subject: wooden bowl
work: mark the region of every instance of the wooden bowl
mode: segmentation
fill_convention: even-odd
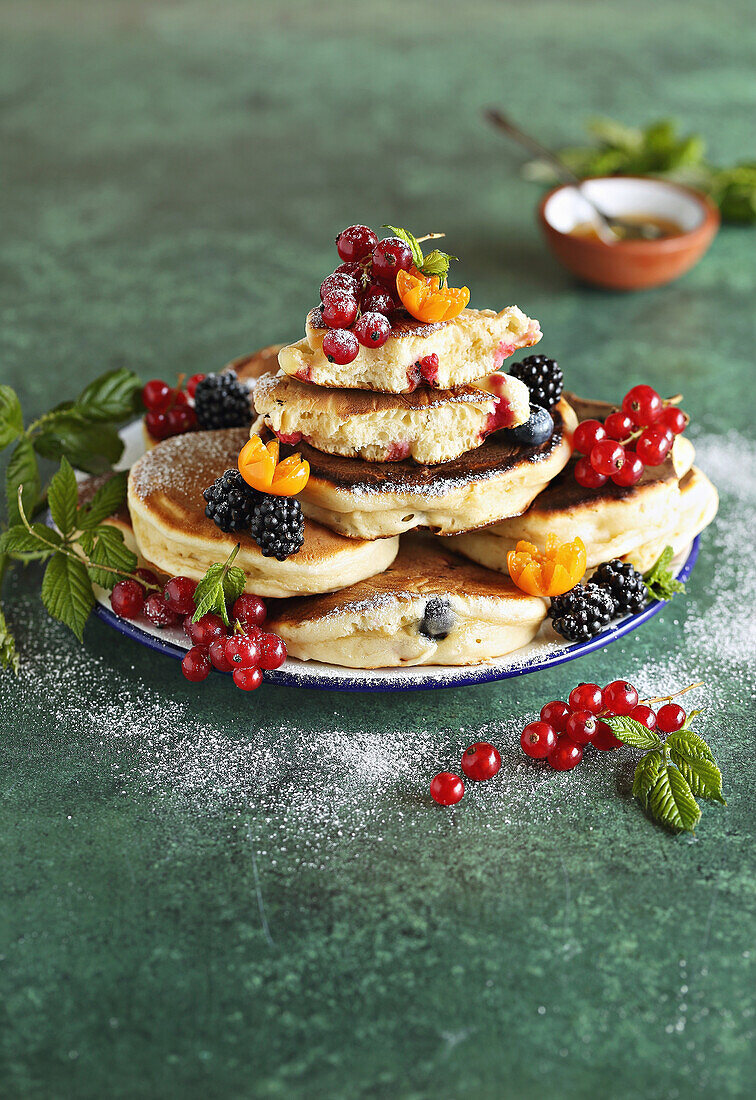
[[[592,209],[575,185],[563,185],[553,189],[540,201],[538,218],[549,247],[559,261],[582,280],[598,286],[620,290],[644,289],[669,283],[689,270],[705,253],[719,228],[720,220],[719,211],[707,196],[684,186],[648,177],[597,177],[583,181],[582,190],[611,216],[644,215],[671,220],[680,225],[683,231],[678,235],[651,241],[629,240],[608,244],[600,240],[572,235],[571,231],[578,225],[595,220]]]

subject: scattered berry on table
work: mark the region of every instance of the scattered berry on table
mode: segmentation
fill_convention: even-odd
[[[246,632],[252,627],[261,626],[265,621],[267,614],[266,605],[259,596],[248,593],[242,593],[233,604],[231,619],[237,620]]]
[[[255,690],[260,687],[263,679],[262,673],[259,667],[236,667],[233,671],[233,680],[235,685],[242,690],[249,691]]]
[[[642,576],[631,563],[614,559],[600,565],[591,578],[591,582],[609,591],[614,599],[618,612],[637,613],[647,605],[649,598],[648,590]]]
[[[377,311],[364,312],[354,325],[354,332],[358,340],[363,346],[373,348],[381,347],[387,340],[391,331],[391,327],[385,315]]]
[[[430,785],[430,792],[432,797],[437,803],[447,806],[456,804],[462,799],[465,790],[463,780],[456,774],[449,772],[441,772],[432,779]]]
[[[172,610],[161,593],[153,592],[146,599],[144,605],[144,613],[149,620],[157,627],[162,628],[175,625],[180,621],[181,615]]]
[[[285,662],[287,655],[286,645],[280,637],[272,633],[263,632],[259,638],[259,646],[260,652],[259,667],[270,671],[278,668]]]
[[[212,613],[207,613],[194,623],[190,614],[184,619],[184,630],[192,644],[209,647],[213,640],[219,636],[225,636],[227,632],[225,624],[219,615]]]
[[[359,343],[354,333],[346,329],[336,328],[329,330],[323,338],[323,351],[329,361],[341,365],[349,364],[355,359],[359,351]]]
[[[539,446],[551,438],[554,428],[553,420],[548,410],[535,404],[532,408],[528,421],[512,429],[512,433],[516,441],[524,446]]]
[[[625,451],[621,444],[613,440],[606,439],[595,444],[590,452],[589,459],[591,465],[596,472],[610,478],[621,470],[625,461]]]
[[[561,736],[558,740],[556,745],[547,758],[551,767],[559,771],[571,770],[581,762],[583,755],[583,747],[566,736]]]
[[[597,472],[591,464],[587,456],[583,456],[577,460],[574,470],[574,476],[579,485],[585,488],[595,489],[604,486],[608,480],[607,476]]]
[[[596,419],[587,419],[578,424],[573,436],[573,445],[575,450],[584,455],[588,455],[596,444],[607,439],[607,433],[603,424]]]
[[[639,701],[638,691],[633,685],[626,681],[617,680],[610,683],[603,690],[603,701],[606,711],[611,715],[625,716],[630,714]]]
[[[186,576],[177,576],[171,578],[165,586],[163,596],[164,600],[171,611],[182,616],[193,614],[195,610],[194,595],[198,582]]]
[[[304,541],[304,520],[300,503],[296,498],[259,493],[252,490],[256,498],[251,508],[249,527],[250,533],[257,543],[264,557],[275,557],[279,562],[299,552]]]
[[[373,249],[372,256],[372,266],[374,275],[381,281],[393,287],[396,283],[396,275],[399,270],[409,270],[413,264],[412,251],[406,242],[396,237],[389,237],[377,243]]]
[[[487,742],[475,742],[466,749],[462,757],[461,764],[462,771],[466,777],[479,781],[485,781],[496,775],[501,766],[501,756],[497,749],[491,744]]]
[[[574,710],[568,717],[565,724],[565,736],[578,744],[583,745],[587,744],[596,733],[598,729],[599,721],[595,714],[587,710]]]
[[[540,713],[540,717],[543,722],[552,726],[555,731],[563,733],[566,720],[570,713],[570,707],[564,702],[555,700],[546,703],[542,708]]]
[[[660,426],[653,426],[644,430],[635,443],[636,451],[638,456],[646,466],[656,466],[662,464],[671,450],[674,442],[674,435],[667,429]]]
[[[585,641],[600,633],[616,614],[616,602],[609,591],[593,583],[579,584],[563,595],[553,598],[548,613],[555,631],[570,641]]]
[[[586,710],[594,714],[599,714],[604,706],[602,689],[598,685],[591,683],[581,683],[571,690],[569,697],[569,706],[572,711]]]
[[[207,678],[211,671],[212,666],[207,645],[194,645],[186,654],[182,660],[182,670],[185,678],[192,682],[198,682]]]
[[[557,734],[553,726],[545,721],[535,721],[527,724],[523,729],[520,740],[524,752],[530,757],[536,759],[544,759],[555,749],[557,742]]]
[[[260,664],[261,650],[261,645],[259,640],[256,636],[244,634],[234,634],[226,639],[224,649],[225,655],[227,660],[233,668],[247,668],[256,667]]]
[[[658,730],[665,733],[672,733],[677,731],[682,728],[685,723],[686,717],[686,713],[684,709],[677,704],[671,702],[662,706],[656,714]]]
[[[239,381],[235,371],[231,370],[216,374],[209,374],[197,385],[194,398],[197,421],[201,429],[206,430],[246,426],[251,422],[252,416],[249,390],[245,383]]]
[[[657,725],[657,717],[652,708],[645,704],[641,703],[634,707],[628,716],[650,730],[655,730]]]
[[[341,259],[348,262],[356,262],[361,260],[371,253],[378,242],[377,236],[369,227],[357,224],[346,228],[336,237],[336,245],[338,253]]]
[[[203,496],[206,502],[205,515],[212,520],[220,529],[226,533],[248,529],[258,494],[247,485],[238,469],[234,468],[228,470],[203,491]]]
[[[135,619],[141,615],[144,609],[145,597],[144,588],[133,579],[125,579],[116,583],[112,590],[110,598],[112,609],[120,617],[130,620]]]
[[[637,484],[641,480],[644,470],[644,463],[635,452],[626,450],[624,463],[621,468],[613,474],[611,479],[613,483],[621,487],[631,487]]]
[[[564,387],[564,376],[556,361],[543,354],[533,354],[508,367],[508,373],[522,381],[529,390],[531,404],[547,409],[551,408],[560,400]]]
[[[659,418],[664,404],[659,394],[650,385],[637,385],[627,392],[622,402],[622,411],[626,413],[637,427],[646,427],[654,423]]]

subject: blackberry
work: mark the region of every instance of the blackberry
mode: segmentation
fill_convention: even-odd
[[[207,503],[205,514],[225,533],[249,529],[252,517],[256,493],[243,479],[238,469],[229,469],[210,486],[203,491],[203,496]]]
[[[561,397],[564,386],[564,376],[556,361],[542,354],[533,354],[508,368],[508,373],[525,383],[529,391],[532,404],[548,409],[554,406]]]
[[[232,370],[216,374],[209,374],[197,385],[194,398],[197,421],[200,428],[204,430],[246,426],[251,422],[252,416],[248,386],[238,380],[236,372]]]
[[[563,595],[552,598],[549,614],[554,630],[569,641],[586,641],[601,632],[604,627],[616,614],[617,606],[611,591],[592,583],[577,585]]]
[[[272,557],[282,561],[299,551],[304,541],[304,522],[300,502],[294,498],[257,493],[253,490],[256,499],[252,507],[250,526],[250,532],[262,551],[263,556]]]
[[[648,589],[641,574],[629,563],[615,559],[600,565],[591,578],[592,582],[609,591],[614,599],[620,611],[631,613],[637,613],[645,607],[649,599]]]

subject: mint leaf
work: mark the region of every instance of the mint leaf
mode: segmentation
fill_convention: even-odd
[[[647,797],[647,807],[652,816],[660,823],[671,829],[678,831],[693,831],[701,816],[701,812],[685,777],[677,767],[669,764],[665,761],[658,770],[656,779]]]
[[[194,597],[196,610],[192,620],[196,622],[205,614],[212,612],[221,616],[226,626],[230,625],[226,603],[235,601],[244,591],[246,580],[245,572],[232,564],[239,549],[238,543],[225,564],[213,564],[199,582]]]
[[[109,422],[121,421],[138,411],[137,395],[141,389],[141,382],[134,372],[124,368],[107,372],[94,380],[87,386],[74,403],[74,409],[90,421]]]
[[[713,800],[726,805],[722,793],[722,778],[721,773],[715,762],[710,748],[704,739],[689,729],[683,729],[667,737],[666,746],[672,760],[677,766],[686,779],[693,795]]]
[[[54,461],[66,457],[74,467],[90,473],[102,473],[108,471],[120,458],[123,452],[123,444],[113,424],[91,422],[71,410],[55,418],[34,439],[34,445],[39,454]]]
[[[37,460],[31,440],[24,436],[19,441],[12,453],[6,472],[6,496],[8,520],[11,525],[21,521],[18,505],[18,489],[23,483],[22,502],[27,517],[31,517],[39,500],[41,485]]]
[[[132,574],[138,566],[137,557],[125,544],[122,533],[117,527],[105,524],[90,531],[85,532],[82,538],[82,546],[91,564],[88,570],[91,581],[110,591],[121,578],[118,574]],[[109,568],[98,570],[97,566],[105,566]],[[117,570],[117,574],[110,571]]]
[[[48,488],[48,502],[53,521],[63,536],[67,536],[72,533],[75,524],[78,500],[78,491],[75,475],[67,459],[63,457],[58,471],[53,475]]]
[[[651,599],[665,601],[669,600],[676,594],[685,592],[685,586],[675,578],[669,567],[674,557],[672,546],[667,546],[652,567],[642,576],[646,585]]]
[[[609,716],[602,719],[610,728],[616,737],[631,747],[650,750],[659,748],[663,745],[659,735],[629,716]]]
[[[63,543],[58,533],[45,525],[40,523],[33,523],[30,531],[22,524],[15,525],[6,530],[0,537],[0,555],[5,555],[23,562],[46,559]]]
[[[424,262],[422,250],[419,243],[412,233],[402,228],[396,227],[389,225],[384,225],[380,228],[388,229],[397,237],[407,243],[412,253],[414,265],[419,268]]]
[[[19,660],[13,636],[10,631],[2,609],[0,606],[0,665],[4,669],[10,668],[16,676],[18,675],[19,667]]]
[[[77,512],[76,525],[79,530],[90,530],[118,511],[126,498],[128,476],[126,472],[121,472],[114,475],[98,489],[89,503],[80,507]]]
[[[69,627],[81,642],[84,626],[95,601],[91,583],[84,564],[77,558],[73,558],[63,553],[58,553],[49,561],[44,574],[41,593],[43,602],[49,614]]]
[[[23,417],[20,403],[15,391],[9,386],[0,384],[0,451],[16,439],[23,431]]]
[[[425,258],[419,269],[423,274],[430,276],[437,276],[442,285],[446,282],[451,261],[458,258],[444,252],[434,249]]]

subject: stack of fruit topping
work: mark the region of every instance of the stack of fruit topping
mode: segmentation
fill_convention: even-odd
[[[198,429],[205,430],[247,426],[252,418],[249,387],[239,380],[234,370],[228,370],[218,374],[194,374],[183,385],[184,375],[179,376],[177,386],[171,387],[161,379],[152,379],[142,388],[142,401],[145,408],[145,426],[150,436],[157,441]]]
[[[621,487],[631,487],[639,482],[646,466],[657,466],[663,463],[672,450],[675,436],[683,432],[688,422],[686,414],[675,405],[676,398],[665,402],[653,388],[647,385],[636,385],[624,396],[620,410],[612,413],[602,422],[593,418],[582,421],[574,433],[573,446],[582,456],[575,465],[574,473],[576,481],[585,488],[599,488],[609,480]]]

